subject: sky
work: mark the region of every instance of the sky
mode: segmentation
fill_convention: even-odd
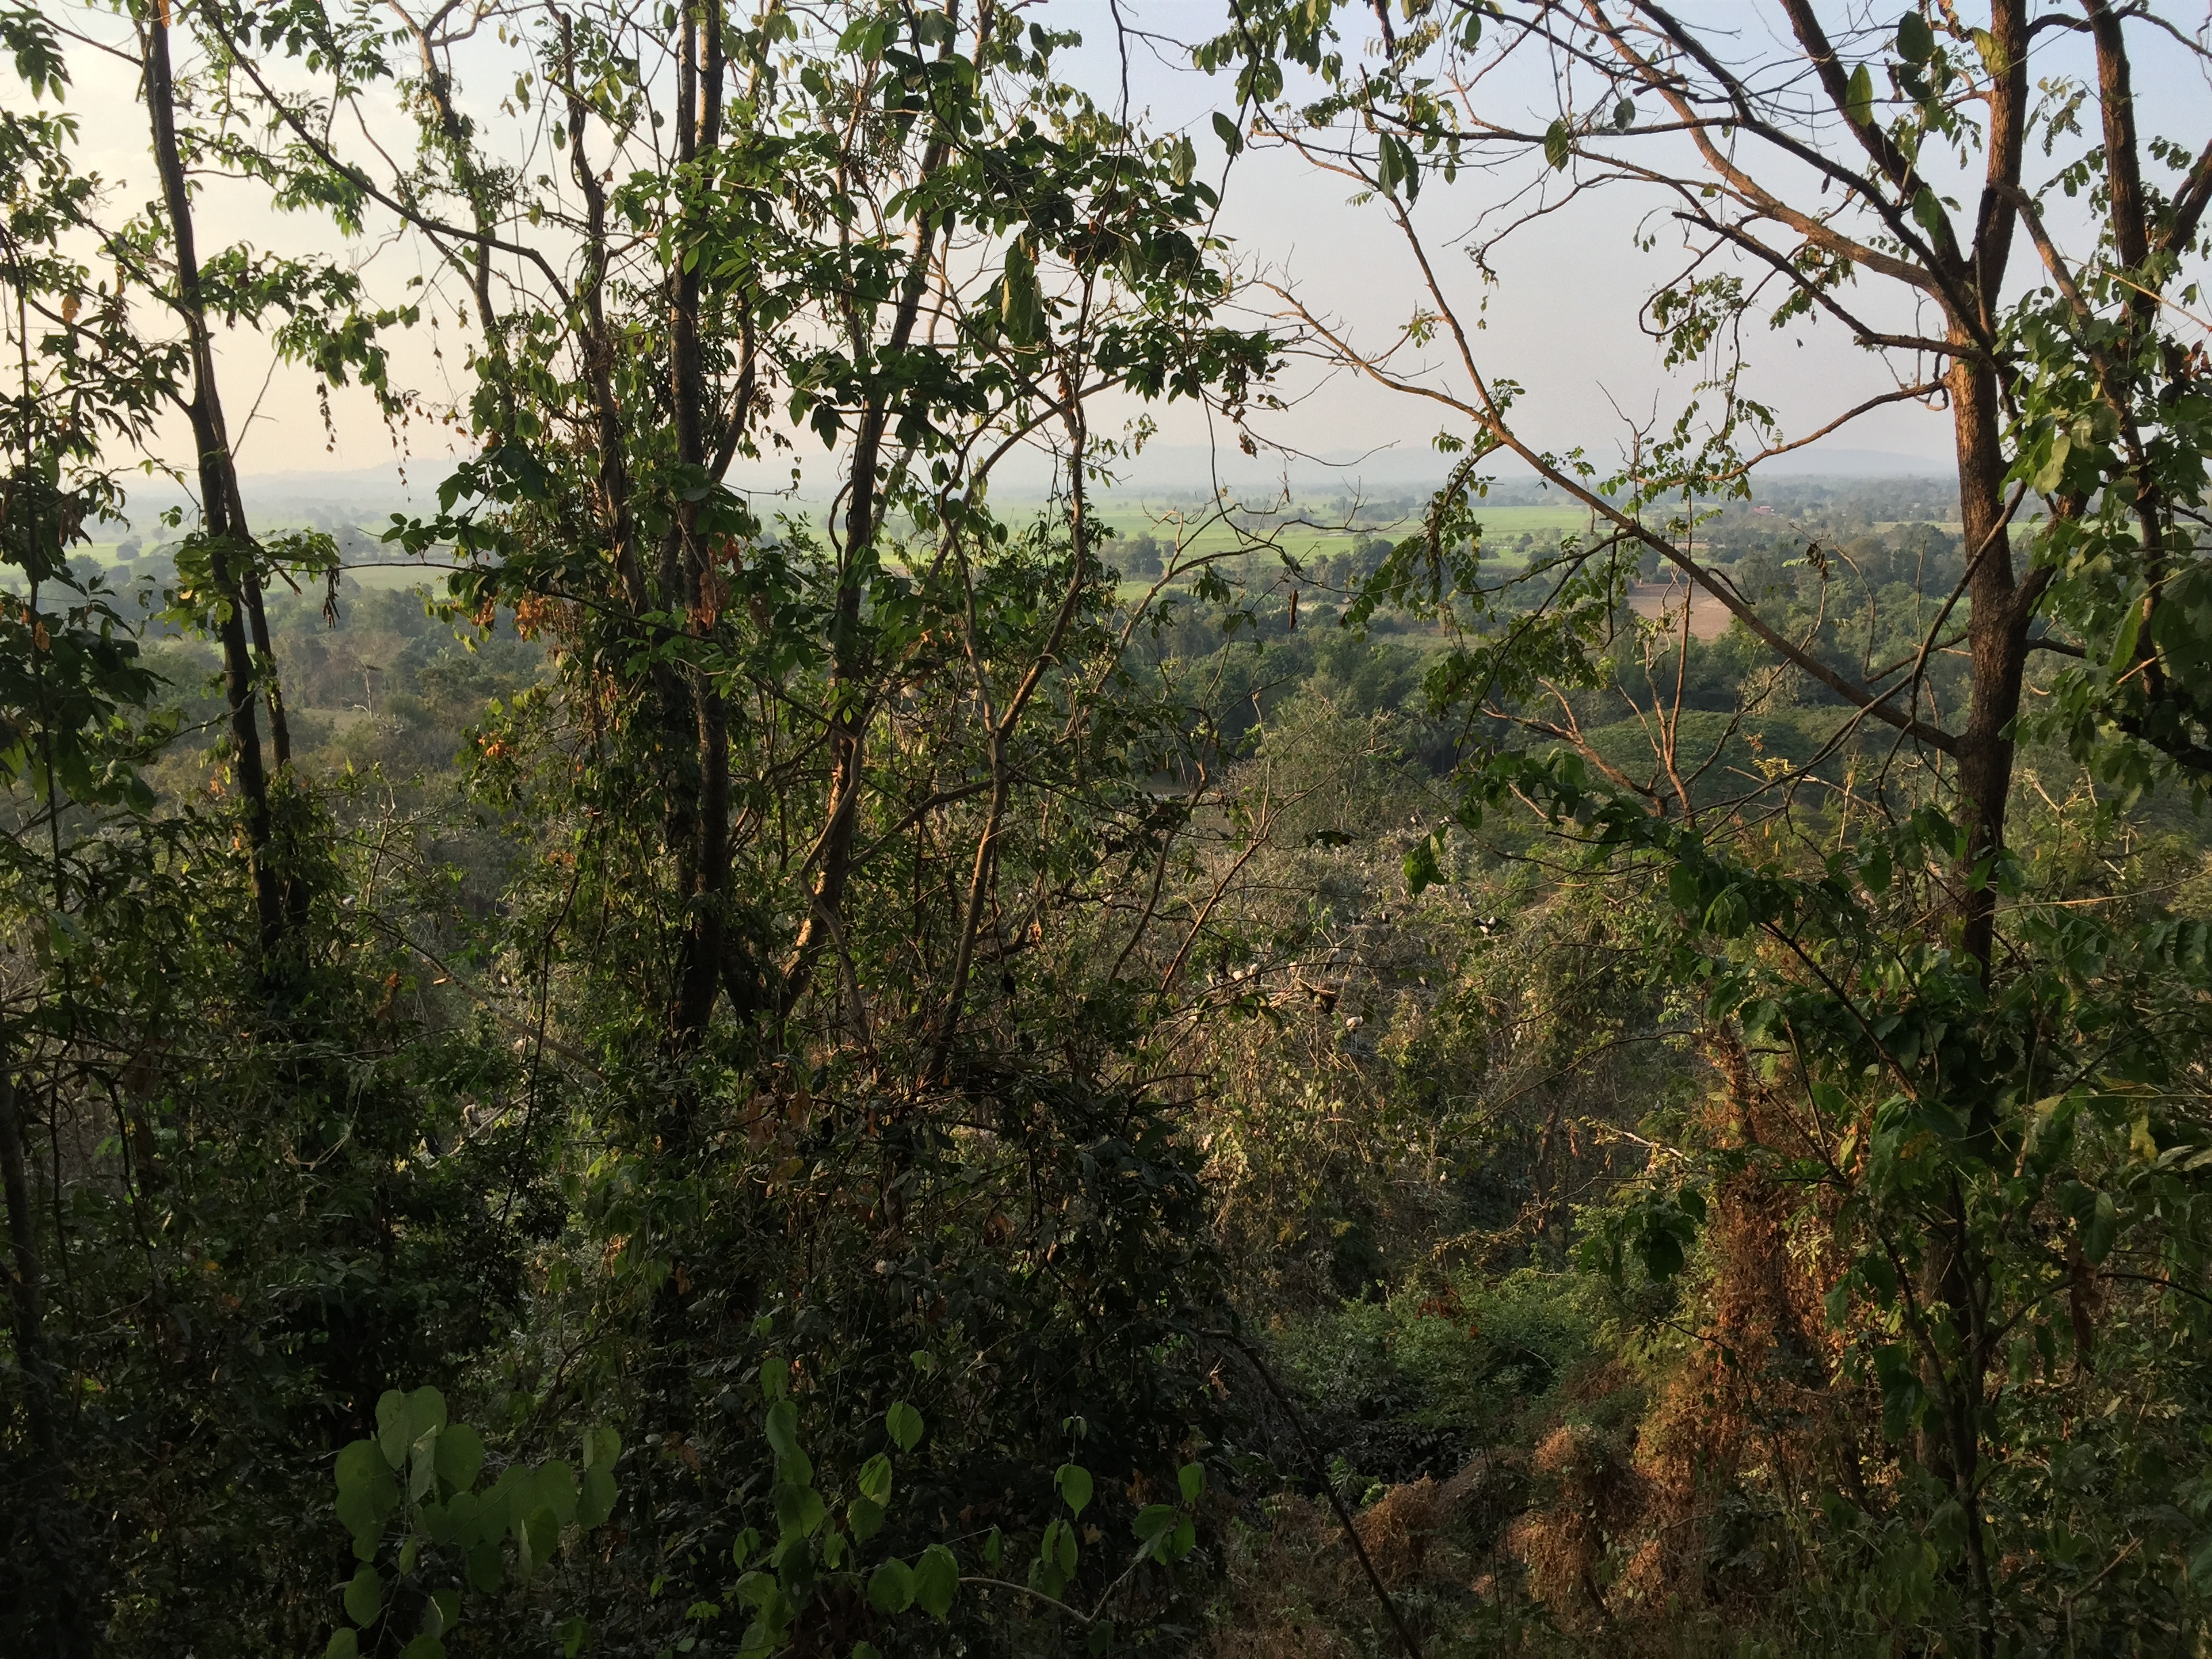
[[[1545,447],[1585,447],[1601,466],[1617,458],[1632,426],[1669,418],[1686,393],[1683,374],[1668,372],[1636,320],[1643,297],[1679,263],[1680,244],[1660,222],[1657,248],[1640,252],[1631,238],[1645,204],[1602,192],[1566,203],[1494,255],[1496,283],[1482,282],[1461,240],[1484,214],[1538,173],[1504,178],[1465,173],[1454,186],[1432,179],[1414,211],[1449,298],[1471,322],[1483,372],[1526,387],[1520,413],[1528,433]],[[1218,228],[1246,273],[1281,283],[1364,343],[1387,339],[1422,302],[1416,267],[1376,204],[1353,204],[1346,180],[1318,173],[1291,152],[1254,147],[1227,170]],[[260,341],[234,335],[222,343],[225,392],[244,474],[349,473],[411,458],[416,477],[434,477],[453,446],[446,434],[418,426],[394,439],[364,393],[335,390],[326,429],[309,372],[274,363]],[[1255,432],[1292,452],[1337,462],[1367,457],[1346,473],[1375,483],[1431,477],[1444,466],[1429,442],[1444,420],[1436,405],[1295,362],[1278,388],[1290,407],[1254,419]],[[1832,325],[1758,339],[1750,389],[1773,404],[1795,434],[1890,385],[1881,367]],[[153,192],[143,115],[127,67],[78,50],[72,104],[85,113],[86,158],[131,202]],[[1130,102],[1154,131],[1188,132],[1212,178],[1224,178],[1210,115],[1233,94],[1228,77],[1206,77],[1163,46],[1133,40],[1126,64]],[[1814,453],[1804,470],[1948,471],[1948,421],[1910,404],[1876,412]],[[270,213],[247,188],[213,183],[202,200],[204,244],[241,237],[289,252],[333,246],[325,222]],[[1186,407],[1156,410],[1161,432],[1138,476],[1195,483],[1218,446],[1228,449],[1230,471],[1245,479],[1286,463],[1237,459],[1231,437]],[[1071,77],[1113,106],[1124,69],[1106,0],[1047,0],[1035,13],[1085,33]],[[2142,99],[2149,130],[2194,131],[2208,103],[2200,66],[2180,52],[2142,53]],[[461,343],[449,322],[441,331],[419,328],[395,350],[398,380],[437,397],[457,382]],[[1136,28],[1187,42],[1216,31],[1224,11],[1218,0],[1121,0],[1121,15]],[[366,262],[374,287],[391,295],[419,264],[416,249],[372,237],[345,253]],[[1741,0],[1710,0],[1692,11],[1711,27],[1755,33],[1768,11]],[[1499,110],[1538,109],[1549,88],[1501,82],[1488,88]],[[113,16],[70,9],[79,27],[115,27]],[[1438,385],[1453,381],[1440,343],[1428,353]],[[1106,410],[1102,429],[1135,411]],[[502,118],[488,106],[476,112],[489,125]]]

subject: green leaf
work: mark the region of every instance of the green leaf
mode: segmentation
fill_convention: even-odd
[[[941,1620],[946,1619],[958,1588],[959,1574],[957,1561],[951,1551],[941,1545],[933,1544],[925,1550],[913,1571],[915,1599],[927,1613]]]
[[[2135,664],[2143,608],[2141,595],[2130,597],[2115,635],[2112,648],[2106,667],[2107,678],[2116,680],[2126,673]]]
[[[883,1505],[866,1497],[855,1497],[848,1505],[847,1514],[848,1523],[855,1540],[864,1542],[874,1536],[882,1528],[885,1512]]]
[[[610,1470],[603,1466],[586,1468],[581,1481],[576,1511],[577,1522],[587,1530],[603,1525],[611,1514],[618,1498],[617,1484]]]
[[[1418,842],[1406,855],[1401,864],[1401,873],[1409,894],[1417,896],[1443,878],[1434,837],[1431,836]]]
[[[378,1478],[390,1480],[392,1473],[376,1442],[364,1439],[353,1442],[342,1449],[336,1462],[335,1476],[337,1488],[342,1494]]]
[[[404,1465],[412,1447],[426,1435],[442,1429],[447,1421],[447,1405],[440,1391],[427,1386],[405,1395],[396,1390],[386,1391],[378,1404],[378,1443],[391,1467],[396,1471]]]
[[[343,1603],[348,1615],[356,1626],[365,1627],[374,1622],[380,1613],[383,1607],[384,1589],[380,1575],[374,1566],[363,1566],[356,1574],[343,1591]]]
[[[893,1480],[893,1467],[888,1456],[880,1453],[871,1456],[862,1466],[857,1477],[860,1493],[879,1505],[887,1506],[890,1499]]]
[[[1228,155],[1231,159],[1238,155],[1243,146],[1243,136],[1236,123],[1222,112],[1216,111],[1212,117],[1212,126]]]
[[[759,1379],[763,1399],[771,1403],[783,1400],[787,1393],[789,1366],[787,1361],[779,1356],[770,1355],[763,1360],[760,1366]]]
[[[537,1483],[539,1504],[552,1513],[560,1525],[566,1526],[576,1518],[579,1504],[577,1482],[572,1468],[562,1460],[554,1459],[542,1465],[538,1472]]]
[[[1572,138],[1570,128],[1565,119],[1555,119],[1547,129],[1544,139],[1544,155],[1554,171],[1564,170],[1571,159],[1572,151]]]
[[[603,1425],[587,1429],[583,1432],[581,1463],[585,1469],[612,1469],[620,1455],[622,1442],[618,1431],[612,1427]]]
[[[484,1462],[485,1450],[480,1433],[468,1424],[451,1424],[439,1434],[435,1443],[434,1460],[436,1476],[452,1488],[464,1492],[472,1486]]]
[[[1913,65],[1924,64],[1933,54],[1935,42],[1928,22],[1918,11],[1909,11],[1900,18],[1896,37],[1897,49],[1901,58]]]
[[[1109,1619],[1101,1619],[1093,1625],[1086,1638],[1087,1653],[1096,1659],[1109,1651],[1114,1644],[1115,1628],[1114,1621]]]
[[[1062,1497],[1073,1514],[1079,1516],[1091,1501],[1093,1494],[1093,1480],[1088,1471],[1072,1462],[1060,1467],[1055,1475],[1055,1483]]]
[[[2109,1255],[2117,1239],[2118,1218],[2112,1196],[2107,1192],[2098,1192],[2089,1214],[2080,1224],[2081,1246],[2083,1257],[2092,1265],[2100,1264]]]
[[[358,1659],[359,1652],[358,1638],[352,1628],[341,1627],[334,1631],[326,1645],[325,1659]]]
[[[360,1441],[348,1447],[340,1455],[337,1516],[359,1545],[365,1539],[371,1547],[399,1503],[397,1480],[375,1442]]]
[[[1195,1504],[1203,1491],[1205,1481],[1205,1471],[1202,1465],[1194,1462],[1182,1466],[1178,1472],[1178,1482],[1184,1503]]]
[[[420,1635],[411,1641],[400,1651],[399,1659],[446,1659],[446,1650],[439,1638],[429,1635]]]
[[[765,1435],[770,1448],[780,1456],[790,1456],[799,1449],[798,1439],[798,1414],[795,1404],[788,1400],[779,1400],[766,1414],[764,1424]]]
[[[1862,63],[1854,69],[1847,82],[1844,101],[1844,112],[1852,122],[1862,126],[1870,126],[1874,120],[1874,92],[1871,76],[1868,66]]]
[[[571,1615],[555,1626],[555,1634],[561,1643],[564,1659],[575,1659],[589,1638],[589,1626],[580,1616]]]
[[[1047,331],[1047,322],[1038,287],[1035,263],[1024,242],[1018,240],[1008,246],[1005,258],[1001,283],[1001,322],[1009,338],[1018,345],[1031,345],[1042,341]]]
[[[872,1606],[886,1613],[899,1613],[913,1604],[915,1593],[914,1572],[902,1560],[892,1557],[878,1565],[869,1579],[866,1589],[867,1598]]]
[[[2063,483],[2064,467],[2072,448],[2072,440],[2067,433],[2061,431],[2054,435],[2048,457],[2032,481],[2033,489],[2046,495],[2057,493]]]
[[[408,1413],[408,1396],[398,1389],[385,1391],[377,1405],[378,1432],[376,1441],[389,1467],[396,1471],[404,1465],[414,1436],[407,1432]]]
[[[1140,1509],[1133,1522],[1133,1532],[1145,1544],[1143,1553],[1157,1559],[1164,1559],[1177,1516],[1174,1506],[1156,1503]]]
[[[921,1439],[925,1431],[924,1421],[921,1413],[908,1403],[901,1401],[892,1405],[885,1414],[886,1430],[895,1445],[902,1451],[911,1450]]]

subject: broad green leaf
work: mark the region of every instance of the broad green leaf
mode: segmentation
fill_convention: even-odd
[[[1917,10],[1905,13],[1900,19],[1896,37],[1897,48],[1901,58],[1916,66],[1925,64],[1933,54],[1935,42],[1929,23]]]
[[[892,1557],[878,1565],[868,1581],[866,1593],[869,1602],[879,1611],[887,1613],[902,1613],[913,1603],[915,1593],[914,1574],[903,1561]]]
[[[959,1574],[957,1561],[951,1553],[942,1545],[933,1544],[926,1549],[915,1566],[913,1576],[915,1599],[925,1611],[940,1620],[946,1619],[958,1588]]]
[[[485,1451],[481,1436],[470,1424],[451,1424],[438,1435],[435,1443],[435,1467],[438,1478],[453,1489],[465,1492],[474,1485],[484,1462]]]
[[[1415,843],[1402,860],[1401,872],[1408,893],[1417,896],[1442,878],[1434,837],[1430,836]]]
[[[375,1621],[381,1613],[384,1597],[384,1588],[380,1574],[374,1566],[363,1566],[356,1574],[343,1591],[343,1602],[348,1615],[359,1626],[366,1627]]]
[[[760,1368],[760,1383],[763,1399],[772,1404],[783,1400],[787,1393],[789,1366],[787,1361],[779,1356],[770,1355],[763,1360]]]
[[[2083,1257],[2092,1265],[2100,1264],[2109,1255],[2117,1239],[2118,1218],[2113,1199],[2109,1192],[2098,1192],[2091,1212],[2080,1225],[2081,1246]]]
[[[1243,146],[1243,137],[1236,123],[1223,112],[1217,111],[1212,116],[1212,125],[1228,155],[1232,158],[1238,155]]]
[[[389,1481],[392,1474],[391,1466],[386,1462],[377,1442],[364,1439],[350,1443],[338,1454],[335,1468],[336,1483],[341,1494],[379,1477]]]
[[[350,1446],[341,1456],[341,1478],[336,1510],[339,1521],[358,1541],[366,1539],[372,1544],[399,1504],[398,1486],[391,1468],[384,1464],[380,1451],[373,1442],[358,1442],[355,1446],[366,1449],[368,1456],[350,1458],[353,1468],[345,1468],[355,1448]]]
[[[561,1643],[564,1659],[575,1659],[589,1637],[589,1626],[580,1616],[572,1615],[559,1623],[555,1628],[555,1634]]]
[[[1875,119],[1873,84],[1868,66],[1863,63],[1854,69],[1847,82],[1844,100],[1844,112],[1852,122],[1862,126],[1870,126]]]
[[[378,1443],[389,1467],[397,1471],[404,1463],[413,1437],[408,1431],[408,1399],[404,1392],[393,1389],[382,1394],[377,1405]]]
[[[333,1632],[325,1648],[325,1659],[358,1659],[359,1647],[356,1633],[352,1628],[340,1627]]]
[[[404,1466],[410,1449],[426,1435],[443,1428],[447,1421],[446,1401],[435,1388],[425,1387],[405,1395],[396,1390],[387,1391],[380,1400],[378,1408],[378,1443],[390,1465],[396,1470]]]
[[[887,1507],[890,1499],[893,1482],[893,1465],[888,1456],[879,1453],[870,1457],[862,1466],[859,1473],[857,1484],[860,1493],[879,1505]]]
[[[1201,1464],[1193,1462],[1182,1466],[1178,1472],[1179,1487],[1185,1504],[1195,1504],[1203,1490],[1205,1480],[1205,1471]]]
[[[576,1513],[577,1522],[586,1529],[599,1527],[610,1517],[617,1500],[618,1493],[616,1481],[611,1471],[603,1466],[587,1468],[582,1479]]]
[[[603,1425],[585,1430],[582,1437],[582,1466],[587,1470],[598,1468],[611,1470],[619,1458],[622,1443],[618,1431],[611,1426]]]
[[[798,1432],[798,1415],[796,1404],[787,1400],[779,1400],[767,1413],[764,1421],[764,1431],[770,1448],[780,1456],[789,1456],[799,1450]]]
[[[1553,170],[1565,170],[1572,155],[1572,138],[1571,131],[1565,119],[1555,119],[1547,128],[1544,140],[1544,152],[1547,161]]]
[[[911,1450],[922,1438],[925,1426],[921,1413],[909,1404],[901,1401],[892,1405],[886,1413],[885,1420],[887,1431],[895,1445],[902,1451]]]
[[[574,1470],[565,1461],[555,1459],[547,1462],[538,1468],[537,1478],[537,1487],[539,1504],[552,1513],[560,1525],[566,1526],[575,1519],[578,1508],[578,1487]]]
[[[1073,1514],[1079,1516],[1091,1501],[1093,1492],[1093,1480],[1088,1471],[1073,1463],[1061,1465],[1055,1474],[1055,1482],[1062,1497]]]
[[[2136,660],[2143,607],[2139,595],[2131,598],[2124,610],[2119,627],[2115,631],[2113,645],[2106,666],[2107,677],[2117,680],[2132,667]]]
[[[857,1497],[849,1504],[847,1513],[848,1523],[855,1540],[864,1542],[874,1536],[881,1528],[884,1516],[884,1510],[882,1505],[866,1497]]]

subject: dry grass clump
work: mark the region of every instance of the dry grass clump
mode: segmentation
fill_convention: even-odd
[[[1522,1517],[1508,1532],[1508,1546],[1526,1566],[1531,1592],[1547,1604],[1562,1626],[1575,1631],[1603,1626],[1611,1617],[1601,1571],[1611,1545],[1642,1519],[1649,1503],[1650,1483],[1635,1466],[1630,1447],[1618,1437],[1587,1425],[1571,1425],[1556,1429],[1540,1443],[1529,1463],[1538,1490],[1547,1500]]]
[[[1269,1504],[1271,1526],[1265,1534],[1241,1530],[1230,1552],[1228,1604],[1213,1633],[1215,1659],[1355,1659],[1358,1649],[1343,1632],[1353,1587],[1346,1569],[1351,1559],[1337,1522],[1324,1505],[1287,1494]]]

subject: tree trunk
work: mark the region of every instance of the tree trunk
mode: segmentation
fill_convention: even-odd
[[[708,669],[695,665],[690,678],[695,759],[684,782],[691,794],[681,815],[688,848],[679,860],[685,911],[670,1033],[678,1053],[689,1052],[704,1035],[723,976],[731,866],[730,824],[731,793],[727,712],[723,695]],[[679,243],[672,317],[672,386],[679,463],[693,488],[707,471],[704,369],[700,343],[702,289],[697,266],[687,261]],[[678,161],[691,167],[712,154],[720,139],[722,46],[717,6],[710,5],[684,19],[678,81]],[[719,580],[712,550],[698,531],[699,502],[680,503],[665,567],[672,576],[680,558],[682,599],[692,634],[711,636],[719,618]]]
[[[273,860],[268,784],[254,705],[256,672],[246,629],[250,616],[265,650],[266,624],[262,617],[258,580],[249,568],[240,580],[231,557],[247,538],[218,389],[197,257],[194,220],[177,136],[166,8],[156,8],[145,17],[145,90],[155,159],[171,228],[176,264],[175,307],[187,331],[193,379],[189,415],[197,454],[203,518],[215,586],[224,604],[217,630],[222,654],[234,768],[243,807],[262,955],[268,961],[281,948],[286,927],[286,904]]]
[[[2002,849],[2014,753],[2010,728],[2019,711],[2027,648],[2002,489],[2006,466],[2002,447],[2002,413],[1994,374],[1954,330],[1961,351],[1948,375],[1956,442],[1964,551],[1970,563],[1966,591],[1970,606],[1968,641],[1972,668],[1972,706],[1956,745],[1956,782],[1967,840],[1960,896],[1961,950],[1989,973],[1994,944],[1995,891],[1986,880],[1976,884],[1972,872]]]

